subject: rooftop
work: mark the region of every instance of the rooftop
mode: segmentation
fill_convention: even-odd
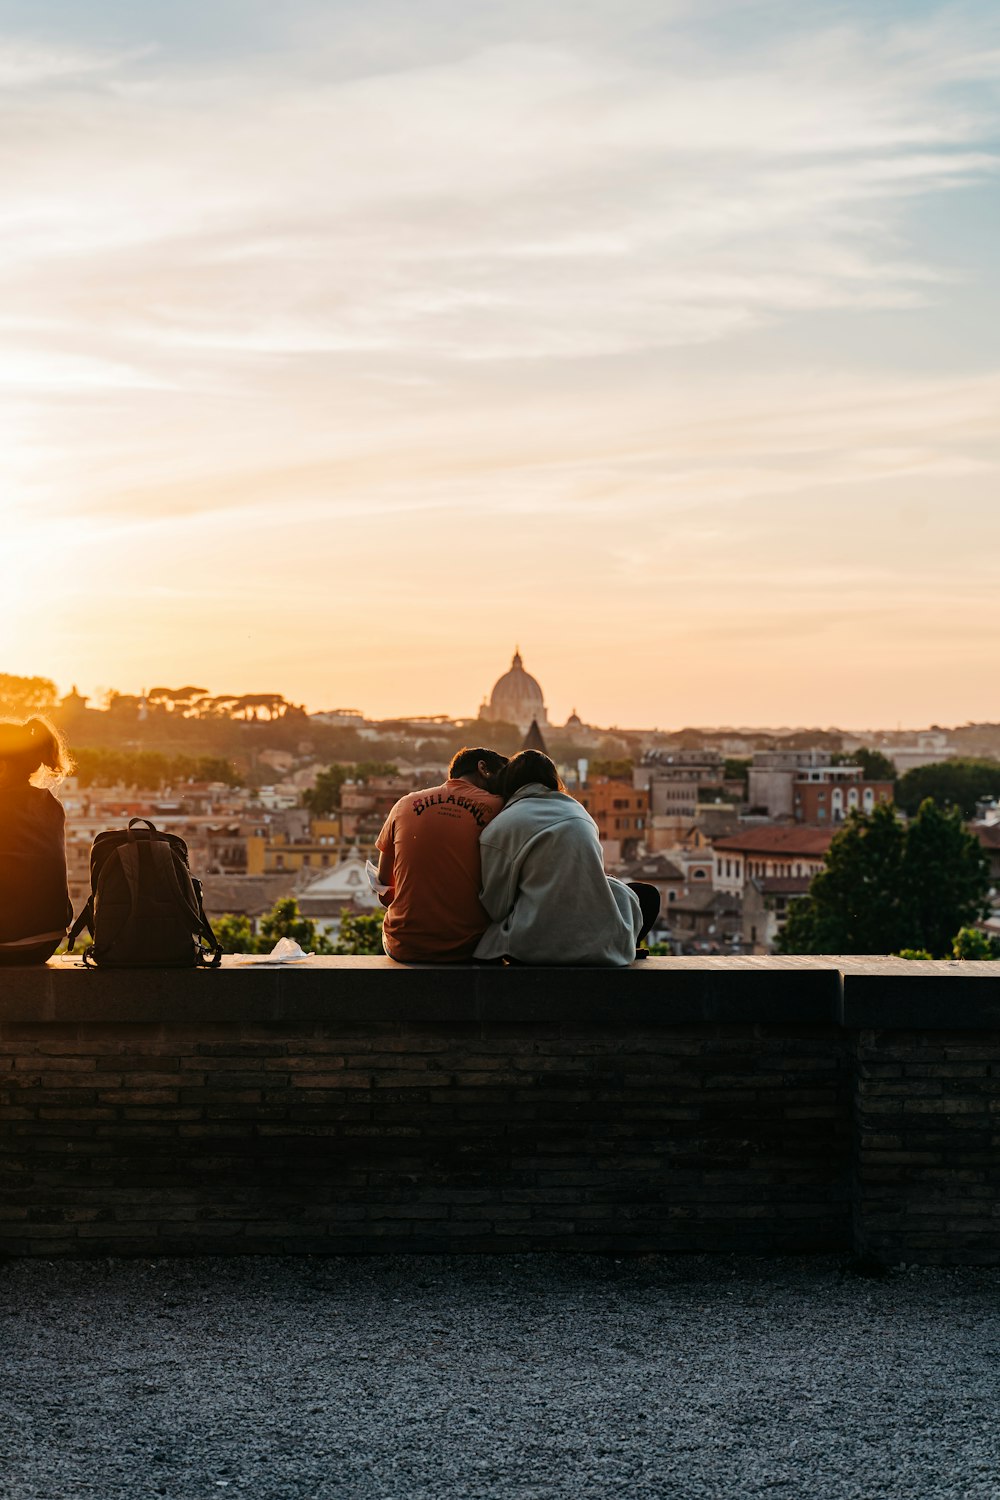
[[[835,830],[818,828],[802,825],[762,825],[715,841],[714,849],[725,852],[743,852],[749,854],[824,855],[829,847]]]

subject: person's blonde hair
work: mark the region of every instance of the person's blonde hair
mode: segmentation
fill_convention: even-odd
[[[37,716],[24,721],[0,720],[0,762],[7,764],[9,777],[31,781],[36,785],[55,786],[73,770],[73,763],[61,733],[47,720]]]

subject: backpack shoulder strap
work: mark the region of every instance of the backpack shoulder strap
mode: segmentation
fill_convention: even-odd
[[[93,937],[93,895],[91,895],[70,929],[67,939],[67,952],[72,954],[76,941],[85,927]]]
[[[212,958],[206,963],[203,949],[199,943],[200,962],[206,966],[216,968],[221,964],[222,950],[204,913],[201,883],[190,876],[191,891],[194,897],[193,901],[179,878],[177,864],[178,855],[166,839],[150,839],[145,845],[149,850],[153,865],[161,878],[165,890],[169,892],[191,923],[191,930],[208,943]],[[138,868],[139,848],[135,845],[131,845],[128,852],[136,861],[136,877]]]

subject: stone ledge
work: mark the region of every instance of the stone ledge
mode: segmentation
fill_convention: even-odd
[[[992,1028],[1000,1025],[1000,963],[809,956],[764,958],[653,958],[627,969],[561,968],[496,968],[473,965],[401,966],[384,957],[312,958],[290,966],[238,957],[226,958],[221,970],[91,970],[79,958],[57,959],[42,967],[0,969],[0,1023],[122,1023],[343,1020],[477,1021],[485,1026],[539,1023],[670,1027],[696,1023],[837,1026],[847,1030]]]

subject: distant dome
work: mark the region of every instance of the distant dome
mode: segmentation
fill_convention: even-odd
[[[536,679],[524,670],[520,651],[515,651],[510,670],[501,676],[493,688],[488,705],[481,710],[482,717],[493,722],[501,721],[513,724],[526,731],[534,720],[540,727],[548,724],[542,689]]]

